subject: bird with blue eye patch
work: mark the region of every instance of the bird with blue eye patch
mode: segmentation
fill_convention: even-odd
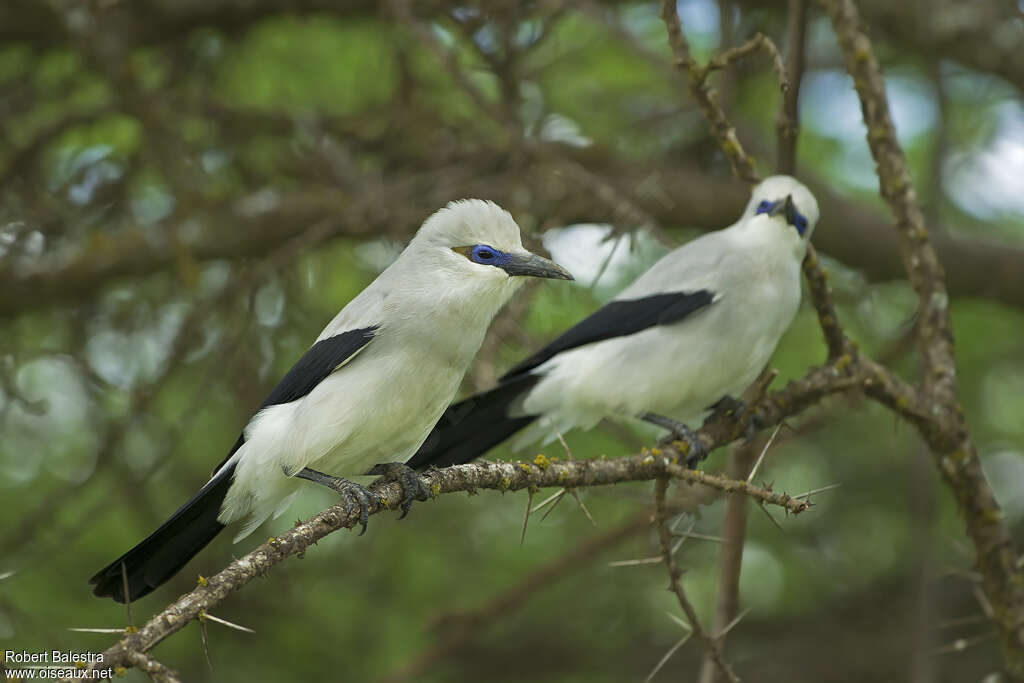
[[[773,201],[769,200],[762,200],[756,208],[755,215],[764,214],[771,216],[783,215],[786,219],[788,224],[792,225],[802,237],[808,226],[808,221],[806,217],[797,210],[790,194],[783,199]]]
[[[498,267],[510,276],[538,276],[543,268],[541,262],[522,258],[502,251],[486,244],[477,244],[468,246],[454,247],[453,250],[476,264]]]

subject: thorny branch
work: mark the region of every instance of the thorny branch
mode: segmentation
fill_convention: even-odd
[[[674,593],[694,634],[703,641],[719,671],[732,683],[739,683],[740,680],[724,657],[719,640],[708,633],[701,624],[695,609],[687,597],[680,580],[682,573],[675,560],[671,535],[668,525],[665,496],[669,482],[668,477],[659,477],[655,483],[655,519],[663,562],[668,569],[670,580],[669,590]]]
[[[561,460],[539,456],[531,463],[473,463],[429,471],[420,478],[434,495],[489,489],[505,492],[543,487],[578,488],[669,477],[691,484],[701,484],[726,493],[742,493],[764,504],[776,505],[795,515],[807,510],[813,505],[809,500],[755,486],[748,482],[688,469],[679,464],[687,454],[679,450],[684,444],[675,441],[630,457],[589,460]],[[130,666],[132,653],[145,653],[256,577],[264,575],[280,562],[302,552],[328,534],[343,528],[351,528],[358,523],[358,513],[351,513],[341,504],[336,504],[258,547],[174,602],[133,633],[127,635],[104,652],[104,666]],[[778,421],[815,402],[804,393],[822,397],[833,390],[814,381],[800,384],[792,383],[780,391],[769,393],[755,408],[761,419]],[[715,413],[697,433],[704,443],[714,448],[736,439],[745,432],[745,425],[728,415]],[[380,481],[371,487],[384,500],[384,505],[371,507],[371,514],[397,507],[402,497],[399,485]]]
[[[862,390],[914,424],[930,447],[939,468],[958,501],[974,546],[986,596],[997,608],[994,618],[1000,634],[1007,674],[1014,680],[1024,680],[1024,580],[1003,515],[981,468],[975,445],[970,440],[956,390],[956,371],[944,271],[930,242],[903,152],[897,140],[888,105],[882,75],[853,0],[824,0],[836,32],[846,67],[853,77],[868,130],[867,141],[877,165],[881,193],[896,216],[904,267],[919,300],[919,344],[926,369],[920,383],[911,387],[887,368],[859,354],[843,332],[831,300],[827,282],[813,249],[809,250],[804,269],[828,348],[828,368],[857,379]],[[662,12],[676,64],[688,72],[692,91],[702,106],[718,142],[738,177],[755,180],[754,164],[745,153],[715,96],[702,76],[707,73],[694,63],[673,2],[662,0]],[[810,372],[801,382],[811,381],[822,369]],[[780,125],[780,141],[786,134],[784,116]],[[795,113],[794,98],[789,114]]]
[[[976,447],[970,437],[959,402],[948,295],[945,283],[945,274],[930,240],[904,155],[896,137],[881,71],[870,41],[862,29],[858,9],[852,0],[827,0],[823,3],[830,15],[847,70],[853,78],[868,131],[867,142],[876,163],[881,193],[896,218],[904,265],[910,283],[918,296],[918,342],[924,362],[924,376],[912,393],[912,400],[927,418],[914,422],[932,452],[935,462],[957,500],[976,553],[977,568],[982,578],[982,588],[993,609],[993,620],[999,632],[1006,676],[1015,681],[1024,680],[1024,577],[1003,514],[983,472]]]

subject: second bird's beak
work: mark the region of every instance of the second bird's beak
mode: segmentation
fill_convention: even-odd
[[[769,213],[772,216],[783,215],[785,218],[788,224],[794,224],[796,217],[796,210],[791,195],[787,195],[784,201],[777,202]]]
[[[514,253],[508,254],[504,262],[499,266],[511,276],[528,276],[553,279],[574,280],[573,276],[566,270],[559,265],[550,260],[537,255],[528,253]]]

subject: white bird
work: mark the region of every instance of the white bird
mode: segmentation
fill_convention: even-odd
[[[495,388],[451,406],[408,466],[419,468],[456,464],[470,461],[520,431],[513,448],[577,428],[589,429],[605,417],[636,418],[668,429],[691,446],[687,464],[694,467],[707,453],[687,424],[693,424],[717,405],[743,409],[736,397],[759,376],[797,311],[801,296],[801,262],[820,213],[816,200],[806,187],[789,176],[772,176],[757,185],[742,217],[728,228],[703,235],[664,256],[617,297],[509,371]]]
[[[414,454],[455,395],[495,313],[507,302],[526,276],[572,280],[572,276],[558,265],[523,249],[518,226],[507,212],[489,201],[456,201],[429,217],[397,260],[337,314],[309,349],[276,386],[247,424],[237,442],[204,486],[151,535],[91,578],[94,594],[125,602],[125,581],[130,601],[142,597],[167,580],[228,524],[246,519],[236,541],[287,508],[299,488],[298,477],[327,485],[358,500],[364,530],[371,496],[363,487],[340,476],[365,475],[371,468],[401,481],[404,491],[403,516],[413,500],[427,497],[410,469],[400,465]]]

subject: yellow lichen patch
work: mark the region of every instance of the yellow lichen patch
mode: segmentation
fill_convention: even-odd
[[[539,454],[533,459],[533,464],[540,468],[540,469],[545,470],[549,467],[551,463],[549,459],[543,454]]]
[[[436,498],[440,495],[441,491],[440,483],[436,482],[432,482],[431,487],[431,497]]]
[[[998,507],[993,507],[989,508],[986,508],[983,513],[985,518],[989,521],[996,522],[1002,521],[1004,517],[1001,511]]]
[[[851,364],[853,359],[850,354],[844,353],[836,360],[835,366],[836,370],[841,372],[845,370]]]
[[[662,453],[660,449],[655,447],[650,449],[650,453],[655,456],[660,456]]]
[[[653,455],[649,454],[648,454],[642,459],[641,463],[645,465],[650,465],[654,463],[655,459]]]
[[[499,491],[504,492],[508,490],[511,485],[511,481],[510,477],[505,476],[499,481],[498,488]]]
[[[954,461],[958,463],[964,463],[971,458],[969,454],[966,450],[962,449],[956,449],[951,455]]]
[[[560,469],[558,473],[557,479],[557,483],[561,484],[562,483],[567,480],[568,476],[568,470],[564,469]]]
[[[197,579],[197,584],[200,586],[205,587],[208,585],[208,581],[206,578],[201,575],[199,575]]]
[[[138,628],[132,625],[128,625],[124,630],[126,634],[133,634],[138,632]]]
[[[127,669],[123,666],[119,666],[114,668],[114,673],[117,677],[121,678],[125,677]]]
[[[519,466],[521,470],[527,473],[531,472],[530,471],[530,465],[527,463],[519,463]]]

